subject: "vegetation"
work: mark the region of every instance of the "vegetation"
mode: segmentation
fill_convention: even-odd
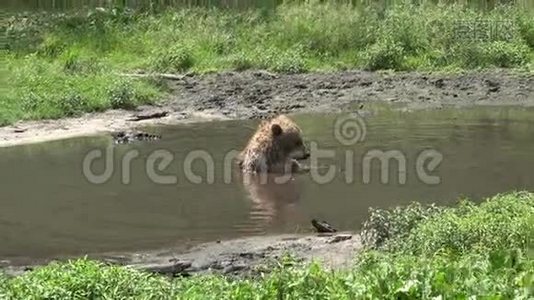
[[[1,25],[6,35],[3,54],[6,63],[1,75],[3,96],[0,100],[0,126],[22,119],[57,118],[113,108],[130,108],[142,103],[152,103],[163,98],[165,92],[156,81],[146,81],[119,75],[140,71],[177,73],[227,70],[268,69],[278,72],[294,73],[315,70],[338,70],[351,68],[409,70],[455,70],[479,68],[502,67],[534,71],[534,17],[520,6],[501,6],[489,11],[478,11],[458,5],[435,5],[430,1],[423,5],[401,4],[385,8],[374,5],[366,6],[313,1],[304,3],[296,2],[279,5],[275,9],[231,10],[212,8],[197,8],[157,10],[130,10],[124,7],[72,12],[24,13],[2,18]]]
[[[457,207],[427,209],[415,204],[402,209],[374,211],[362,234],[371,231],[385,237],[379,246],[373,241],[367,244],[368,248],[358,256],[353,266],[344,270],[330,271],[315,263],[305,267],[294,263],[290,260],[282,260],[278,268],[269,273],[253,278],[232,279],[220,276],[200,276],[171,280],[122,267],[110,266],[84,259],[65,263],[54,263],[14,278],[0,277],[0,298],[13,299],[261,299],[466,299],[472,296],[479,296],[485,299],[531,299],[534,293],[534,247],[531,243],[534,236],[534,194],[525,192],[515,192],[495,196],[478,205],[464,200]]]

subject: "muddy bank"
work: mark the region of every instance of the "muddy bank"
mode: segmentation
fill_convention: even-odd
[[[243,119],[262,118],[281,113],[318,112],[333,112],[353,109],[355,104],[380,101],[401,105],[411,109],[438,109],[448,106],[492,105],[497,106],[534,106],[534,74],[516,74],[502,70],[493,71],[453,75],[425,73],[383,73],[356,71],[298,74],[293,75],[273,74],[265,71],[235,72],[178,77],[167,80],[172,93],[170,97],[163,105],[139,107],[137,111],[112,110],[104,113],[88,114],[82,117],[57,120],[23,122],[0,128],[0,147],[39,142],[78,136],[91,135],[116,130],[121,130],[148,125],[173,124],[218,119]],[[142,120],[134,120],[136,115],[147,115],[165,112],[164,117]]]
[[[297,263],[307,263],[313,260],[321,262],[326,268],[340,269],[351,265],[357,252],[362,248],[359,235],[349,232],[344,233],[326,234],[291,234],[271,236],[253,237],[206,243],[195,246],[186,250],[168,249],[155,252],[131,253],[96,255],[88,257],[109,263],[133,267],[145,271],[176,277],[210,273],[241,276],[254,276],[263,272],[269,272],[285,254],[290,254]],[[35,266],[48,263],[48,261],[42,261],[33,265],[15,265],[11,262],[3,261],[0,265],[0,269],[9,275],[17,276],[36,267]]]

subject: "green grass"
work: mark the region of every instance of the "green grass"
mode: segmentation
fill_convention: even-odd
[[[75,116],[85,112],[102,111],[111,108],[130,108],[142,103],[153,103],[161,93],[158,89],[147,82],[130,80],[102,70],[96,71],[97,63],[90,60],[83,60],[71,57],[65,58],[65,62],[50,62],[37,57],[37,55],[33,54],[20,58],[7,60],[7,67],[9,75],[8,89],[0,100],[0,124],[6,124],[21,119],[37,119],[48,118],[52,119],[68,116]]]
[[[363,231],[381,232],[384,237],[378,246],[373,239],[366,240],[367,247],[355,260],[354,265],[342,270],[330,271],[315,263],[305,267],[289,259],[283,259],[273,271],[254,278],[230,278],[212,275],[203,275],[171,280],[122,267],[104,265],[98,262],[82,259],[65,263],[54,263],[14,278],[0,277],[0,299],[254,299],[467,299],[474,296],[483,299],[530,299],[534,294],[534,257],[532,240],[534,236],[534,194],[525,192],[514,192],[495,196],[478,205],[464,201],[456,207],[444,208],[425,208],[415,204],[404,208],[374,211]]]
[[[462,255],[466,253],[483,252],[488,249],[527,249],[529,233],[532,233],[532,227],[534,219],[534,210],[532,194],[524,193],[511,193],[494,197],[479,205],[466,200],[461,200],[457,206],[453,208],[438,207],[433,205],[426,206],[416,203],[403,207],[399,207],[389,210],[373,209],[368,220],[364,223],[362,234],[364,243],[370,248],[399,253],[414,255],[431,255],[435,253],[442,253],[455,255]]]
[[[22,119],[56,118],[112,108],[130,108],[142,103],[151,103],[165,98],[165,92],[156,83],[121,77],[118,73],[139,71],[178,73],[230,70],[265,69],[277,72],[296,73],[319,70],[367,69],[420,70],[449,71],[501,67],[533,72],[534,68],[534,19],[529,11],[513,6],[501,7],[488,11],[478,11],[458,5],[393,5],[385,9],[378,6],[358,6],[313,1],[306,3],[286,3],[273,10],[252,10],[238,11],[210,8],[170,9],[155,13],[146,13],[119,8],[65,13],[34,13],[29,16],[22,14],[3,21],[7,29],[4,57],[7,67],[1,72],[6,93],[0,100],[0,126]],[[460,29],[473,34],[481,23],[499,27],[487,38],[470,38],[459,35]]]

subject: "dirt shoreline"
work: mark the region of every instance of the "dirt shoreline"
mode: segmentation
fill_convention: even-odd
[[[269,272],[286,255],[291,255],[295,263],[305,264],[313,261],[317,261],[327,268],[340,269],[351,266],[357,253],[362,247],[360,237],[357,233],[345,232],[329,234],[289,234],[266,236],[250,237],[204,243],[192,247],[186,250],[170,248],[152,252],[148,251],[136,253],[114,253],[91,255],[87,257],[112,264],[132,267],[136,269],[173,277],[188,276],[196,274],[222,274],[230,276],[255,276],[263,272]],[[30,265],[13,262],[5,260],[0,262],[0,270],[10,276],[17,276],[32,270],[38,266],[47,264],[53,260],[41,260]],[[57,261],[65,260],[69,258],[62,258]]]
[[[233,72],[186,76],[167,81],[171,92],[170,98],[163,105],[139,107],[136,111],[114,110],[101,113],[86,114],[82,117],[57,120],[25,121],[10,126],[0,127],[0,147],[4,147],[49,141],[79,136],[95,135],[111,131],[131,129],[142,126],[181,124],[185,122],[210,121],[216,119],[255,119],[283,113],[333,112],[351,110],[358,104],[370,102],[383,102],[403,105],[409,109],[439,109],[450,106],[456,107],[482,105],[534,107],[534,74],[518,74],[503,70],[490,71],[451,75],[413,72],[401,73],[385,73],[358,71],[349,71],[326,73],[312,73],[288,75],[284,74],[273,74],[265,71]],[[165,117],[140,121],[131,121],[132,115],[168,112]]]

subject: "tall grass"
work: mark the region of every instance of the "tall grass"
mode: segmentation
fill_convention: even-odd
[[[285,3],[272,10],[255,10],[237,11],[212,8],[193,8],[149,13],[120,7],[104,10],[85,10],[69,13],[46,13],[20,14],[5,20],[7,61],[6,77],[13,78],[7,82],[7,93],[0,107],[0,124],[7,124],[20,119],[53,118],[116,107],[132,107],[140,103],[154,102],[163,95],[155,84],[122,78],[116,74],[141,70],[159,72],[201,72],[227,70],[268,69],[278,72],[296,73],[314,70],[368,69],[419,70],[455,70],[500,67],[534,71],[534,17],[518,6],[502,6],[488,12],[468,9],[461,5],[399,4],[388,6],[363,6],[333,2],[310,1],[303,3]],[[113,91],[128,88],[124,99],[114,103]]]
[[[113,7],[118,6],[144,10],[149,9],[156,10],[160,10],[168,8],[201,7],[236,8],[247,8],[272,7],[284,3],[301,3],[306,1],[300,0],[258,0],[254,1],[248,0],[43,0],[4,0],[6,7],[21,10],[21,9],[32,10],[66,10],[79,9],[89,7],[93,8],[98,7]],[[341,3],[350,4],[354,6],[362,6],[379,5],[384,7],[390,5],[410,3],[411,4],[459,4],[475,8],[488,10],[500,5],[515,5],[524,8],[534,8],[534,4],[528,0],[337,0],[334,2]]]
[[[534,257],[531,252],[534,248],[531,240],[534,236],[534,194],[525,192],[516,192],[494,196],[479,206],[465,201],[457,207],[426,210],[418,206],[395,209],[386,214],[382,211],[375,213],[365,230],[390,231],[394,226],[399,234],[390,236],[384,240],[386,246],[374,250],[368,249],[358,255],[354,264],[342,270],[330,271],[315,263],[308,266],[302,266],[287,258],[281,260],[279,266],[269,273],[261,274],[254,278],[230,278],[213,275],[171,280],[122,267],[110,266],[83,259],[66,263],[54,263],[14,278],[0,277],[0,298],[4,299],[473,299],[530,299],[534,293]]]

